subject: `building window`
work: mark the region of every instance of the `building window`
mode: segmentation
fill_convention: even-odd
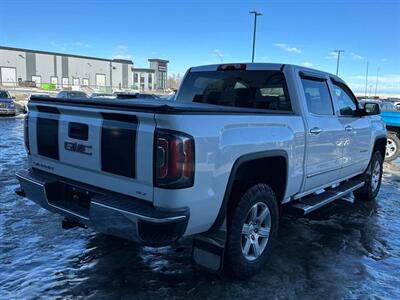
[[[145,81],[144,74],[140,74],[140,82],[142,85]]]
[[[148,75],[148,83],[151,84],[152,82],[152,75],[150,72]]]
[[[138,73],[134,73],[134,83],[137,83],[138,81]]]

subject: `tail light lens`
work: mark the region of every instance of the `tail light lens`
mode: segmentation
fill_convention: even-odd
[[[180,132],[167,130],[162,130],[158,129],[155,134],[155,168],[154,172],[155,182],[155,186],[165,188],[185,188],[193,186],[194,182],[194,164],[195,160],[194,145],[194,141],[192,137],[186,134]]]
[[[24,141],[25,149],[28,155],[30,154],[29,137],[29,114],[27,113],[24,118]]]

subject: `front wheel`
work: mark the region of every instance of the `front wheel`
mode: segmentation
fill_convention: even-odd
[[[394,160],[399,156],[400,152],[400,140],[397,135],[397,134],[393,132],[389,132],[388,135],[387,140],[386,151],[385,160],[389,162]]]
[[[358,199],[370,201],[370,200],[374,200],[378,193],[380,188],[383,170],[383,158],[380,152],[376,151],[373,155],[367,169],[363,175],[361,175],[361,180],[364,180],[365,184],[362,188],[354,192],[355,197]]]
[[[272,245],[277,235],[279,219],[279,211],[277,201],[273,191],[267,184],[256,184],[247,190],[241,198],[236,206],[228,224],[228,239],[226,251],[226,266],[233,276],[240,279],[246,279],[261,270],[264,266],[271,251]]]

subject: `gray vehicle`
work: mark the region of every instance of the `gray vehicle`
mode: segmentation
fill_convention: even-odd
[[[88,98],[87,94],[81,91],[61,91],[57,94],[57,98],[61,98],[76,99]]]
[[[0,115],[11,116],[15,116],[16,114],[16,108],[13,97],[11,97],[7,90],[0,90]]]

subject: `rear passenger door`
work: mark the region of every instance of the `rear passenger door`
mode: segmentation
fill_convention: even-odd
[[[303,191],[308,191],[319,187],[337,180],[340,174],[343,143],[344,128],[336,115],[327,81],[328,79],[323,76],[301,74],[301,80],[306,106],[306,110],[305,115],[307,132],[306,137],[306,177]]]
[[[358,104],[356,99],[352,92],[344,83],[332,80],[332,84],[334,92],[334,101],[336,102],[338,109],[338,118],[345,130],[345,141],[343,145],[342,172],[341,177],[351,176],[364,171],[368,164],[370,155],[371,135],[370,123],[367,117],[360,117],[357,113],[357,108]]]

